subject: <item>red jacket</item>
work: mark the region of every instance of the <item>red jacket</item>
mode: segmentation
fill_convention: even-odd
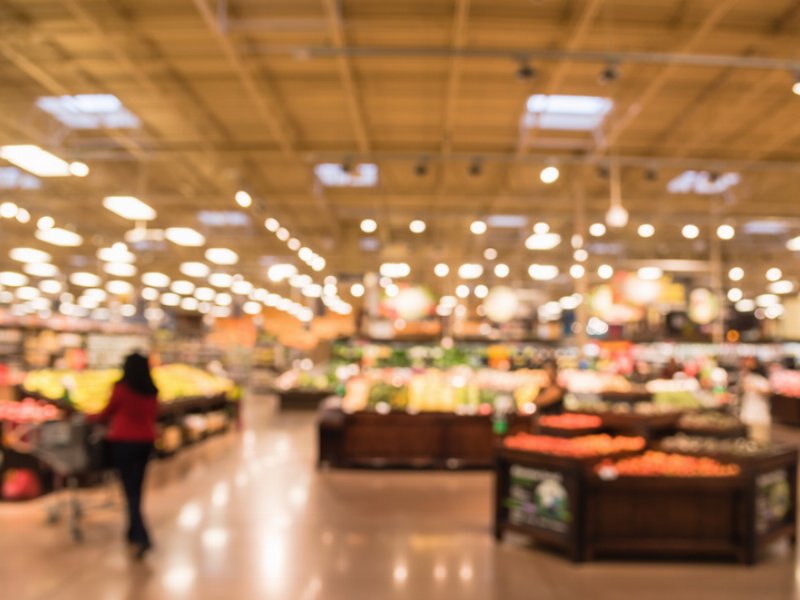
[[[90,422],[98,422],[109,423],[109,430],[105,438],[110,441],[133,442],[153,442],[156,438],[156,424],[158,409],[158,401],[156,396],[143,395],[134,391],[122,382],[118,382],[114,387],[109,403],[103,411],[89,417]]]

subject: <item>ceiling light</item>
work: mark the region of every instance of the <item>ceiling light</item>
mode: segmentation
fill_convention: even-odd
[[[517,71],[516,76],[519,81],[529,81],[535,78],[536,72],[534,68],[533,68],[527,60],[521,62]]]
[[[22,247],[10,249],[9,255],[12,260],[25,263],[47,263],[52,259],[51,255],[44,251],[32,248]]]
[[[118,243],[110,247],[100,248],[97,252],[97,256],[100,260],[105,262],[126,263],[134,263],[136,258],[134,254],[129,251],[124,243]]]
[[[64,247],[79,247],[83,242],[83,238],[75,232],[60,228],[55,228],[35,231],[35,237],[41,241],[57,246]]]
[[[489,288],[485,285],[481,284],[476,286],[474,290],[474,294],[477,298],[482,299],[486,298],[489,293]]]
[[[581,262],[585,262],[588,258],[588,253],[585,249],[579,248],[573,252],[573,257],[576,261]]]
[[[538,281],[548,281],[556,278],[559,274],[559,270],[557,266],[553,265],[533,264],[529,266],[528,273],[531,278]]]
[[[326,263],[325,259],[320,256],[315,256],[312,260],[310,264],[311,268],[315,271],[318,272],[322,271],[325,267]]]
[[[360,283],[355,283],[350,287],[350,292],[353,297],[359,298],[363,296],[365,292],[364,286]]]
[[[795,285],[791,281],[785,280],[780,280],[772,282],[768,285],[768,289],[770,293],[783,295],[793,293]]]
[[[302,245],[300,241],[296,238],[291,238],[287,243],[288,248],[292,251],[297,251],[300,249]]]
[[[598,267],[597,272],[598,276],[602,279],[607,280],[614,276],[614,271],[613,267],[607,264],[603,264]]]
[[[735,303],[743,299],[743,293],[741,289],[737,288],[732,288],[728,291],[727,296],[728,300]]]
[[[795,81],[792,86],[792,92],[796,95],[800,96],[800,75],[798,75]]]
[[[53,218],[49,216],[45,216],[38,219],[36,224],[38,229],[51,229],[56,224]]]
[[[493,248],[486,248],[484,251],[483,255],[485,260],[492,261],[496,259],[498,255],[497,250]]]
[[[361,231],[365,233],[374,233],[377,229],[377,222],[372,219],[365,219],[361,221],[360,226]]]
[[[455,294],[458,298],[466,298],[470,295],[470,291],[469,286],[461,284],[456,287]]]
[[[321,285],[312,283],[302,288],[301,292],[303,296],[310,298],[320,298],[324,292]]]
[[[487,232],[487,226],[485,222],[481,220],[476,220],[471,223],[470,228],[471,232],[476,235],[481,235]]]
[[[253,284],[248,281],[244,280],[240,280],[238,281],[234,281],[231,286],[231,290],[234,294],[241,295],[248,295],[253,289]]]
[[[312,279],[309,275],[305,274],[297,274],[289,277],[289,283],[291,287],[298,288],[302,288],[312,283]]]
[[[744,270],[740,267],[734,267],[730,269],[728,274],[729,278],[733,281],[741,281],[744,276]]]
[[[690,224],[686,224],[682,229],[682,234],[684,238],[691,239],[696,239],[699,235],[699,229],[696,225]]]
[[[777,319],[785,314],[785,310],[784,306],[780,305],[773,305],[765,308],[765,316],[769,319]]]
[[[648,223],[646,223],[639,226],[637,231],[639,236],[643,238],[649,238],[653,236],[655,232],[655,229],[653,225]]]
[[[170,290],[175,293],[184,296],[190,295],[195,291],[195,286],[192,282],[185,280],[177,280],[172,282],[170,286]]]
[[[286,263],[272,265],[267,271],[267,275],[270,280],[274,282],[279,282],[289,278],[297,273],[297,268],[295,265]]]
[[[199,278],[204,278],[208,276],[210,272],[210,268],[205,263],[199,262],[182,262],[179,267],[179,271],[184,275],[188,277]]]
[[[730,172],[719,174],[703,171],[687,170],[675,177],[667,183],[667,191],[674,194],[684,194],[693,193],[703,195],[714,195],[721,194],[740,182],[741,177],[738,173]]]
[[[717,235],[720,239],[724,240],[728,240],[732,239],[735,235],[735,230],[732,226],[727,224],[722,224],[717,229]]]
[[[163,273],[157,272],[147,272],[142,275],[141,280],[144,285],[155,288],[164,288],[168,286],[171,280],[170,277]]]
[[[77,94],[75,95],[49,96],[40,97],[36,101],[36,106],[51,115],[63,124],[72,129],[128,129],[140,127],[139,119],[125,107],[117,97],[111,94]]]
[[[161,304],[165,306],[172,307],[178,307],[181,301],[181,297],[174,293],[169,292],[161,295],[160,300]]]
[[[189,311],[194,311],[198,310],[199,306],[198,300],[192,297],[183,297],[179,305],[182,310]]]
[[[552,165],[544,168],[540,173],[540,179],[543,183],[547,184],[551,184],[555,182],[559,177],[560,173],[558,168]]]
[[[739,312],[751,312],[756,309],[756,303],[752,300],[746,299],[738,301],[735,305],[735,309]]]
[[[524,118],[524,125],[529,128],[552,130],[591,131],[597,129],[613,106],[613,102],[607,98],[592,96],[568,95],[553,95],[535,94],[528,98],[526,104],[527,111]]]
[[[216,291],[209,287],[197,287],[194,292],[194,296],[197,300],[202,301],[208,302],[213,300],[216,295]],[[219,287],[225,287],[224,285]]]
[[[419,220],[414,220],[409,224],[409,228],[412,233],[419,234],[423,233],[426,229],[426,225],[425,221]]]
[[[243,304],[242,309],[245,314],[253,315],[257,315],[261,313],[263,309],[262,303],[252,301],[248,301]]]
[[[578,234],[574,234],[571,238],[571,245],[574,249],[578,249],[582,247],[584,243],[584,240],[582,235]]]
[[[757,296],[755,300],[757,306],[766,308],[767,307],[775,305],[780,304],[780,299],[778,295],[772,294],[762,294]]]
[[[160,294],[158,290],[150,287],[145,287],[141,292],[142,298],[149,301],[153,301],[157,300]]]
[[[22,169],[40,177],[64,177],[72,175],[69,163],[35,145],[11,145],[7,146],[0,146],[0,158],[4,159]]]
[[[386,287],[385,292],[386,296],[392,298],[396,297],[399,293],[399,287],[395,284],[390,284],[390,285]]]
[[[594,237],[602,237],[606,232],[606,226],[601,223],[595,223],[590,226],[589,231],[590,235]]]
[[[85,296],[81,296],[77,302],[80,307],[86,309],[94,309],[99,305],[100,301],[93,299],[95,298]]]
[[[226,288],[230,287],[233,283],[233,278],[231,275],[224,273],[212,273],[208,278],[208,282],[211,286],[219,288]]]
[[[95,274],[87,272],[77,272],[70,275],[69,280],[73,285],[84,287],[98,287],[101,283],[101,279]]]
[[[561,242],[561,236],[556,233],[548,232],[550,233],[535,233],[528,237],[525,242],[526,248],[530,250],[550,250],[558,246]]]
[[[177,245],[187,247],[198,247],[202,246],[206,243],[206,239],[204,235],[192,228],[186,227],[171,227],[166,229],[164,234],[166,239]]]
[[[252,203],[252,199],[251,195],[247,192],[243,190],[238,190],[235,195],[235,200],[238,205],[244,208],[250,207]]]
[[[663,275],[663,270],[658,267],[641,267],[637,272],[637,277],[644,281],[653,281],[661,279]]]
[[[208,261],[218,265],[233,265],[237,263],[239,259],[237,253],[230,249],[226,248],[208,248],[205,253],[205,257]]]
[[[558,303],[560,307],[564,310],[575,310],[582,303],[583,299],[581,294],[576,293],[569,296],[565,296],[559,299]]]
[[[133,286],[129,282],[121,280],[111,280],[106,283],[106,290],[110,293],[114,295],[128,295],[133,293]]]
[[[137,307],[133,304],[123,304],[120,308],[120,315],[123,317],[130,318],[135,316],[137,312]]]
[[[136,221],[149,221],[155,219],[157,215],[155,210],[150,206],[134,196],[108,196],[103,199],[103,206],[110,211],[125,219]]]
[[[629,216],[627,209],[620,205],[614,205],[616,206],[611,206],[606,214],[606,222],[610,227],[621,228],[626,226],[627,224]]]
[[[276,232],[280,227],[279,221],[274,218],[270,217],[265,220],[264,225],[267,230],[271,232]]]
[[[373,163],[359,163],[354,165],[347,163],[343,165],[335,163],[321,163],[314,166],[314,172],[316,176],[322,184],[328,187],[374,187],[378,181],[378,166]]]
[[[29,222],[31,217],[29,211],[23,208],[20,208],[17,213],[16,218],[17,221],[22,224],[25,224]]]
[[[0,206],[0,217],[4,218],[11,219],[15,218],[19,211],[19,207],[14,203],[9,201],[4,201]]]
[[[21,300],[28,301],[33,300],[40,296],[40,292],[37,288],[29,286],[17,288],[16,294],[17,298]]]
[[[39,284],[39,290],[43,293],[47,294],[52,295],[60,294],[63,288],[62,284],[58,280],[52,279],[42,280]]]
[[[90,171],[89,166],[82,162],[75,161],[70,163],[68,168],[71,175],[78,177],[87,177]]]
[[[291,236],[290,232],[284,227],[280,227],[276,232],[276,237],[281,241],[286,242]]]
[[[571,277],[575,279],[581,279],[585,274],[585,269],[583,265],[577,264],[573,264],[570,268],[569,272]]]
[[[313,259],[314,255],[313,251],[306,247],[302,247],[298,252],[298,257],[302,260],[307,263]]]
[[[406,263],[383,263],[380,267],[380,274],[385,277],[394,278],[400,278],[407,277],[411,271],[410,266]]]
[[[443,263],[437,263],[434,268],[434,274],[438,277],[446,277],[450,272],[449,266]]]
[[[510,272],[509,266],[503,263],[498,263],[494,268],[494,273],[496,277],[500,278],[504,278],[508,276]]]
[[[460,278],[472,280],[473,279],[477,279],[481,277],[483,273],[483,269],[482,265],[475,263],[465,263],[460,266],[458,270],[458,274]]]
[[[774,282],[782,278],[783,272],[778,268],[774,267],[767,270],[766,275],[767,280]]]
[[[131,277],[137,274],[137,270],[135,266],[127,263],[120,263],[110,262],[105,264],[103,268],[105,273],[118,277]]]

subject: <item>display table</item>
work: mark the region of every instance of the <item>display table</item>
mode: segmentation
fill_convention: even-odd
[[[618,434],[640,436],[649,441],[674,433],[682,413],[678,412],[651,415],[635,413],[626,413],[606,412],[588,413],[583,414],[591,414],[601,417],[604,430]]]
[[[460,415],[436,412],[413,414],[394,412],[384,415],[372,412],[358,412],[349,414],[337,409],[329,409],[321,411],[319,423],[319,465],[329,467],[374,467],[471,468],[492,466],[496,437],[492,430],[492,417],[480,415]],[[529,417],[513,417],[509,423],[510,432],[527,431],[531,425]]]
[[[334,394],[334,390],[298,389],[284,390],[276,389],[272,392],[279,398],[279,410],[318,410],[322,401]]]
[[[520,532],[545,545],[557,547],[573,560],[589,560],[599,557],[723,557],[749,564],[755,563],[759,550],[766,544],[784,536],[794,540],[796,522],[797,484],[797,449],[782,448],[751,457],[716,456],[717,460],[738,464],[742,470],[739,475],[726,477],[654,476],[602,478],[593,470],[591,462],[499,448],[496,455],[495,522],[494,533],[499,540],[507,530]]]
[[[792,426],[800,426],[800,398],[791,397],[778,394],[771,395],[771,408],[772,420],[776,423]]]

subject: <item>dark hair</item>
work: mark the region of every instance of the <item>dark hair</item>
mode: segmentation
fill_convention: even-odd
[[[130,389],[142,395],[152,396],[158,394],[158,389],[153,381],[147,357],[138,353],[132,353],[125,358],[123,369],[123,375],[120,382],[125,384]]]

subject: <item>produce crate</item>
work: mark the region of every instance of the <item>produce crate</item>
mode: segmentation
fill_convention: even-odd
[[[369,412],[344,413],[340,410],[324,410],[319,419],[319,465],[336,468],[349,467],[393,468],[488,468],[492,466],[494,446],[497,437],[493,432],[491,417],[480,415],[458,415],[451,413],[425,413],[413,414],[394,412],[385,415]],[[529,417],[511,417],[508,432],[528,431],[530,424]]]
[[[631,413],[600,412],[602,413],[585,413],[589,414],[595,414],[603,420],[603,429],[614,434],[639,436],[644,437],[648,442],[675,432],[678,421],[682,413],[678,412],[650,415]]]
[[[720,461],[738,463],[743,471],[737,477],[623,477],[609,482],[594,474],[588,475],[586,489],[586,537],[584,543],[584,558],[591,559],[599,556],[726,557],[748,564],[755,563],[759,551],[764,545],[781,537],[794,539],[796,523],[797,481],[797,450],[781,449],[763,456],[753,457],[714,456]]]
[[[273,390],[278,397],[280,410],[318,410],[322,401],[334,394],[334,390],[290,389],[292,390]]]
[[[778,394],[774,394],[771,398],[771,412],[773,421],[781,424],[793,426],[800,426],[800,398],[791,397]]]

